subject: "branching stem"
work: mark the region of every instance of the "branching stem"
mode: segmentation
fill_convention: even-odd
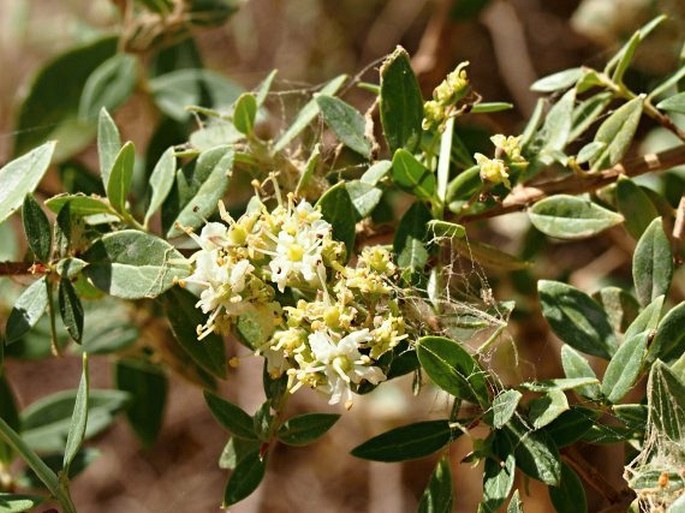
[[[652,172],[665,170],[685,163],[685,144],[656,154],[649,154],[620,163],[608,168],[597,172],[580,175],[573,174],[561,179],[545,182],[535,186],[516,186],[504,199],[500,205],[481,213],[457,217],[460,222],[470,222],[482,219],[495,217],[509,213],[523,210],[543,199],[554,194],[565,194],[576,195],[594,191],[615,182],[622,175],[633,177]]]

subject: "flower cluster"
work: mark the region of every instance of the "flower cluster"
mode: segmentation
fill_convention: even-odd
[[[480,176],[483,181],[495,184],[503,183],[507,188],[511,188],[511,183],[509,177],[511,171],[521,171],[529,164],[521,154],[520,137],[506,136],[500,134],[496,134],[490,138],[496,148],[495,153],[495,158],[491,159],[480,153],[476,153],[474,157],[480,169]]]
[[[424,113],[423,128],[427,130],[434,126],[441,130],[448,117],[453,114],[455,105],[469,93],[470,89],[470,83],[465,69],[469,62],[462,62],[433,90],[433,99],[424,103]]]
[[[268,372],[275,378],[287,372],[291,393],[303,386],[314,388],[330,396],[330,404],[338,403],[346,392],[348,400],[363,380],[377,384],[386,378],[376,361],[407,337],[404,320],[400,311],[395,284],[397,270],[388,251],[381,247],[368,247],[363,250],[355,266],[345,265],[345,246],[332,238],[332,226],[322,218],[320,211],[304,201],[298,204],[290,197],[287,206],[280,206],[270,212],[261,202],[236,221],[220,206],[222,222],[206,223],[199,236],[188,231],[201,248],[190,258],[195,267],[193,274],[180,284],[198,287],[201,296],[196,306],[209,315],[206,324],[197,327],[199,340],[213,331],[225,335],[243,314],[256,313],[260,319],[273,319],[273,323],[262,328],[267,331],[266,343],[256,350],[267,359]],[[276,300],[276,289],[286,297],[296,306],[282,306]]]

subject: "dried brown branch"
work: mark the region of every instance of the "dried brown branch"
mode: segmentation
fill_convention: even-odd
[[[652,172],[665,170],[685,163],[685,144],[656,154],[648,154],[594,173],[576,174],[557,180],[542,183],[535,186],[516,186],[503,200],[499,205],[487,211],[478,214],[462,216],[456,216],[460,222],[471,222],[476,220],[495,217],[509,213],[523,210],[541,200],[555,194],[565,194],[576,195],[594,191],[615,182],[622,175],[633,177]]]
[[[0,262],[0,276],[14,276],[37,275],[46,274],[47,270],[44,265],[37,263],[15,262]]]

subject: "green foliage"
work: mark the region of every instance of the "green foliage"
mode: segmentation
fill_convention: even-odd
[[[45,489],[65,513],[75,513],[68,482],[94,458],[82,443],[105,430],[122,411],[143,447],[153,447],[162,431],[171,371],[204,388],[205,406],[230,435],[218,463],[230,472],[223,496],[224,508],[243,500],[260,485],[274,447],[313,445],[338,422],[339,413],[289,414],[287,398],[301,387],[312,388],[351,408],[355,397],[413,371],[413,392],[430,383],[451,397],[452,409],[435,420],[417,420],[377,435],[351,450],[353,457],[394,463],[442,452],[417,508],[423,513],[451,512],[456,494],[447,448],[464,433],[474,447],[464,462],[482,463],[483,491],[479,512],[523,512],[515,480],[516,470],[546,485],[556,512],[588,511],[576,444],[618,444],[641,451],[626,468],[627,483],[643,501],[653,493],[661,510],[677,511],[678,466],[670,463],[682,454],[685,366],[685,310],[676,282],[682,259],[682,215],[671,173],[654,174],[648,189],[636,176],[685,164],[684,135],[672,115],[685,113],[684,94],[676,91],[685,71],[678,69],[647,91],[633,90],[632,66],[645,39],[664,19],[657,18],[633,34],[602,71],[578,66],[541,78],[531,88],[552,96],[539,102],[521,136],[491,135],[481,127],[479,115],[512,107],[507,103],[483,100],[462,62],[425,102],[407,52],[399,46],[381,63],[377,85],[341,75],[316,88],[290,93],[271,72],[253,92],[205,68],[192,38],[159,51],[158,45],[189,35],[190,26],[220,24],[237,8],[236,2],[220,0],[140,0],[130,15],[165,21],[158,39],[127,32],[66,51],[41,69],[19,111],[13,160],[0,169],[0,255],[2,275],[31,277],[1,282],[6,320],[0,352],[0,511],[24,511],[44,499],[18,493],[30,485]],[[19,411],[4,360],[48,357],[48,353],[83,356],[79,388],[51,394]],[[531,330],[508,329],[511,324],[528,322],[537,309],[562,344],[559,357],[564,376],[525,381],[504,349]],[[253,415],[218,395],[219,384],[244,356],[226,347],[236,339],[263,359],[263,402]],[[147,149],[123,141],[115,120],[135,90],[162,117]],[[640,156],[642,133],[655,123],[677,135],[682,145],[654,156]],[[88,358],[111,357],[115,389],[90,389]],[[50,165],[74,157],[58,169],[64,192],[40,186]],[[636,241],[629,272],[612,261],[629,249],[618,224]],[[493,234],[485,220],[524,210],[510,235],[506,217]],[[78,155],[97,134],[97,171]],[[580,260],[562,257],[580,248],[547,238],[574,241],[603,235],[583,248]],[[455,16],[473,16],[486,2],[457,2]],[[21,208],[24,243],[14,238],[12,215]],[[351,87],[360,86],[368,102],[358,106]],[[27,465],[22,478],[15,471],[17,457]],[[594,276],[610,262],[613,274]],[[499,295],[516,294],[517,305]],[[509,247],[521,233],[521,245]]]

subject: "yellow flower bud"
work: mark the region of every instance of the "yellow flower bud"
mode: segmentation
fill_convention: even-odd
[[[477,152],[474,157],[480,169],[480,176],[483,181],[495,184],[503,183],[508,188],[512,188],[509,179],[508,169],[505,164],[501,159],[491,159]]]

